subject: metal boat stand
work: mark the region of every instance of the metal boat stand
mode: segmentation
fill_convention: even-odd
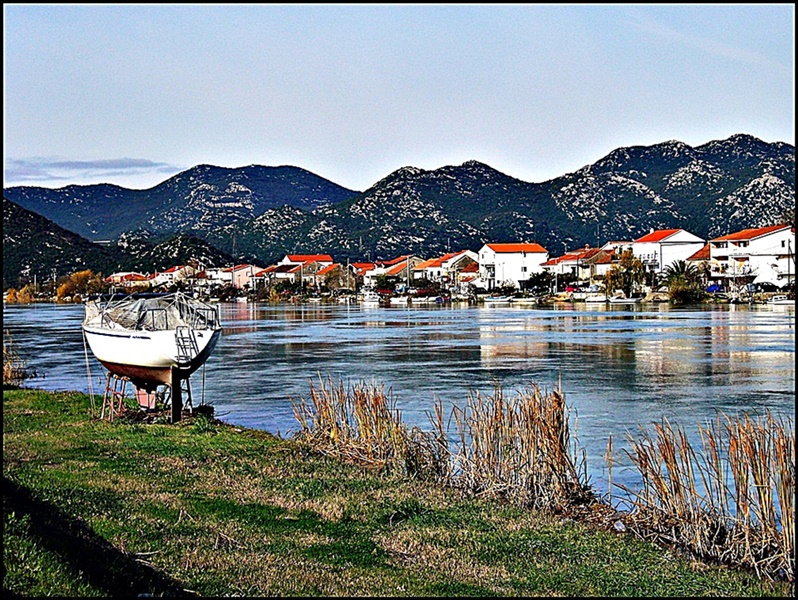
[[[171,404],[171,422],[175,423],[181,420],[184,405],[183,400],[183,391],[186,395],[186,400],[185,404],[193,414],[193,405],[190,385],[189,376],[181,377],[178,369],[172,367],[171,372],[170,398]]]
[[[138,392],[144,392],[147,398],[154,402],[159,399],[163,400],[165,405],[170,406],[171,414],[170,423],[179,422],[182,418],[183,409],[187,408],[190,413],[194,412],[193,401],[189,377],[180,375],[179,369],[171,368],[171,385],[166,386],[168,393],[155,391],[147,392],[136,387],[128,377],[118,375],[108,371],[106,377],[106,383],[100,417],[112,421],[121,414],[128,410],[124,402],[128,383],[132,384],[136,399],[139,400]],[[141,411],[149,409],[139,402]]]
[[[125,395],[126,385],[130,381],[127,377],[115,375],[109,371],[107,374],[106,384],[101,411],[100,419],[106,418],[106,408],[108,412],[108,420],[113,421],[114,417],[119,415],[125,411],[124,399]]]

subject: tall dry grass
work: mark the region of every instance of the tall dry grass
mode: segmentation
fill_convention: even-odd
[[[359,383],[351,387],[320,378],[319,385],[310,384],[310,400],[293,401],[294,415],[302,427],[298,435],[323,452],[392,470],[399,469],[407,475],[426,478],[476,494],[499,496],[530,506],[556,508],[591,499],[583,453],[580,461],[575,443],[572,451],[567,411],[563,394],[557,391],[547,394],[534,387],[509,400],[498,386],[492,396],[486,397],[478,393],[470,394],[464,407],[454,406],[448,420],[441,402],[437,402],[430,417],[432,432],[426,432],[404,424],[392,394],[379,385]],[[449,440],[446,422],[455,421],[453,440]]]
[[[508,399],[498,385],[491,396],[471,392],[463,406],[454,405],[448,418],[440,401],[434,404],[430,433],[404,424],[394,396],[381,385],[360,383],[350,387],[319,378],[319,385],[310,384],[310,400],[294,401],[294,413],[302,428],[298,435],[323,452],[414,477],[421,477],[474,494],[499,497],[527,506],[551,511],[568,510],[585,504],[613,515],[611,495],[609,507],[601,504],[590,486],[585,455],[570,427],[571,412],[560,389],[545,393],[535,385]],[[636,439],[630,437],[628,455],[642,482],[637,491],[614,485],[627,493],[631,510],[623,519],[637,536],[687,549],[701,559],[754,569],[761,576],[794,581],[795,441],[791,420],[763,418],[721,416],[699,429],[701,446],[694,447],[684,430],[664,420]],[[612,469],[612,439],[608,440],[607,457]]]
[[[703,558],[752,568],[761,576],[794,581],[795,491],[795,440],[792,423],[785,419],[775,419],[769,412],[765,417],[755,418],[745,414],[737,418],[719,414],[715,420],[699,428],[701,447],[694,448],[684,430],[664,420],[654,426],[653,434],[644,431],[639,439],[630,438],[630,450],[626,451],[642,479],[642,488],[636,491],[626,490],[632,498],[634,527],[640,535],[679,546]]]
[[[310,399],[292,400],[294,414],[301,427],[297,435],[322,452],[348,460],[369,464],[391,472],[399,472],[414,477],[446,478],[448,472],[447,457],[441,439],[416,427],[410,428],[403,422],[391,390],[386,392],[383,385],[360,382],[350,387],[319,377],[318,385],[310,381]]]
[[[452,451],[453,470],[457,475],[456,484],[474,493],[504,496],[527,506],[557,510],[592,501],[594,497],[590,489],[584,452],[580,452],[576,439],[572,438],[569,425],[569,413],[563,393],[557,389],[546,394],[535,385],[508,399],[498,385],[491,396],[486,397],[478,392],[470,394],[464,407],[454,406],[453,410],[457,439]]]
[[[35,376],[35,373],[28,368],[25,362],[20,356],[14,344],[9,331],[5,329],[3,341],[3,386],[18,386],[22,384],[25,379]]]

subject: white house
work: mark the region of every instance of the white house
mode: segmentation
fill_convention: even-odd
[[[319,263],[322,267],[331,265],[334,262],[330,254],[288,254],[277,264],[280,265],[285,264],[302,265],[309,264],[313,262]]]
[[[208,283],[211,288],[219,287],[228,284],[232,285],[232,273],[229,269],[221,267],[213,267],[211,268],[207,268],[205,272]]]
[[[414,279],[426,279],[429,281],[439,283],[453,283],[457,282],[459,272],[468,265],[478,261],[478,254],[471,250],[463,250],[458,252],[448,253],[442,256],[424,261],[416,265],[413,270],[413,275]]]
[[[542,272],[542,264],[548,260],[548,251],[537,243],[490,243],[484,245],[479,252],[479,268],[480,278],[489,290],[499,287],[510,286],[521,288],[525,287],[525,283],[533,274]]]
[[[740,283],[753,281],[754,283],[769,282],[782,287],[795,280],[796,271],[795,254],[795,228],[790,223],[765,227],[748,229],[712,239],[709,243],[711,278],[716,279],[736,280]]]
[[[632,252],[644,265],[646,271],[660,273],[677,261],[684,261],[697,252],[705,245],[706,241],[682,229],[671,229],[653,230],[649,233],[633,241],[632,246]]]
[[[150,285],[153,287],[162,286],[169,286],[177,282],[184,282],[194,275],[197,270],[193,265],[176,265],[162,272],[157,272],[150,278]]]
[[[105,278],[105,282],[124,287],[146,286],[150,286],[150,281],[146,275],[136,272],[117,272]]]
[[[403,283],[408,287],[411,283],[411,274],[414,267],[423,262],[421,258],[409,255],[403,255],[387,261],[380,261],[373,263],[373,267],[363,272],[363,285],[367,287],[375,287],[377,280],[380,276],[384,276],[394,278],[398,281]]]

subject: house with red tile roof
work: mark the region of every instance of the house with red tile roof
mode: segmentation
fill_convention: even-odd
[[[591,283],[597,273],[596,264],[605,264],[599,260],[613,257],[613,251],[585,246],[585,248],[569,251],[562,256],[551,258],[542,264],[542,269],[554,275],[561,276],[565,275],[573,277],[578,281]]]
[[[276,265],[272,265],[259,270],[254,273],[250,280],[251,289],[257,290],[267,286],[271,286],[274,282],[274,273],[276,269]]]
[[[359,289],[364,283],[365,275],[370,271],[376,267],[376,263],[372,262],[351,262],[348,266],[353,278],[349,287],[354,290]]]
[[[330,290],[334,290],[347,289],[351,290],[355,289],[356,279],[351,270],[345,265],[334,263],[318,270],[315,275],[315,282],[318,287],[324,287]]]
[[[192,265],[177,265],[169,268],[164,271],[156,272],[150,276],[150,283],[151,287],[163,286],[168,287],[175,283],[186,282],[198,269]]]
[[[296,264],[288,263],[286,264],[279,264],[273,265],[263,270],[265,272],[262,274],[268,276],[268,280],[272,283],[277,283],[281,281],[288,281],[297,285],[300,281],[302,270],[302,264]]]
[[[750,282],[756,283],[767,282],[782,287],[795,280],[796,271],[795,250],[795,229],[793,224],[781,224],[765,227],[746,229],[709,240],[711,279],[730,281],[739,285]]]
[[[104,282],[123,287],[133,287],[145,285],[148,286],[150,281],[147,275],[136,272],[117,272],[106,277]]]
[[[547,250],[537,243],[487,243],[481,248],[478,254],[478,260],[480,267],[480,282],[488,291],[500,287],[510,286],[520,289],[533,274],[542,272],[542,264],[549,259]]]
[[[328,254],[288,254],[277,264],[292,264],[296,265],[303,264],[303,265],[316,262],[326,266],[334,263],[333,258]]]
[[[371,288],[375,287],[377,278],[381,276],[385,276],[394,280],[402,285],[409,287],[412,283],[412,268],[424,261],[417,256],[407,255],[403,255],[389,260],[376,262],[372,268],[364,272],[363,277],[363,285]]]
[[[653,228],[649,233],[633,241],[632,246],[632,251],[635,257],[641,261],[648,272],[661,273],[669,266],[676,262],[685,260],[703,247],[707,241],[681,228],[654,230]]]
[[[470,250],[462,250],[457,252],[448,253],[442,256],[423,261],[413,267],[413,279],[425,279],[430,282],[447,284],[448,283],[457,283],[457,274],[464,268],[471,264],[477,263],[478,259],[478,253]]]
[[[323,276],[320,276],[320,272],[327,270],[330,267],[335,265],[335,263],[327,263],[326,260],[322,262],[322,261],[311,260],[299,265],[300,275],[300,280],[304,287],[320,288],[323,284]]]
[[[232,272],[229,268],[219,267],[214,267],[212,268],[206,268],[205,272],[208,285],[210,289],[221,287],[228,285],[232,285]]]
[[[252,264],[241,264],[225,269],[225,272],[230,272],[230,281],[233,286],[238,289],[252,289],[251,281],[257,272],[261,272],[262,268]]]

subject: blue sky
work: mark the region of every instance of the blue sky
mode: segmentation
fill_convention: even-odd
[[[235,167],[253,164],[299,166],[350,189],[363,190],[400,167],[432,169],[476,159],[523,181],[541,182],[592,164],[616,148],[678,140],[694,146],[740,133],[795,144],[795,7],[791,4],[739,5],[480,5],[338,5],[42,5],[4,4],[4,185],[40,185],[48,187],[103,182],[145,189],[199,163]]]

